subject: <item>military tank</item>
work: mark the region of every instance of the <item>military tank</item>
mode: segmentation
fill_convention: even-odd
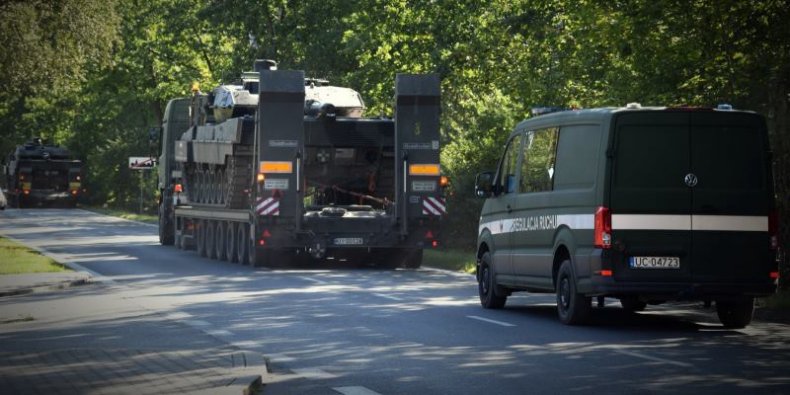
[[[183,187],[186,196],[193,203],[231,209],[245,208],[249,206],[249,189],[252,182],[252,161],[255,130],[255,113],[258,107],[259,72],[243,72],[239,79],[216,87],[207,95],[194,88],[190,106],[191,110],[190,128],[176,141],[176,161],[181,163]],[[351,88],[333,86],[325,79],[307,78],[303,81],[305,86],[304,114],[309,117],[332,117],[361,118],[364,114],[365,105],[360,94]],[[269,60],[257,60],[255,69],[276,70],[276,62]],[[270,144],[290,144],[288,141],[271,141]]]

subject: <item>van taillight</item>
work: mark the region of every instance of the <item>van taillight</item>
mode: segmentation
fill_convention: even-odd
[[[777,210],[773,210],[769,215],[768,222],[768,226],[770,242],[770,248],[773,250],[777,250],[779,245],[779,215]]]
[[[595,247],[600,248],[607,249],[611,247],[612,238],[611,233],[612,233],[611,220],[611,213],[609,209],[605,207],[598,207],[594,219],[594,241]]]

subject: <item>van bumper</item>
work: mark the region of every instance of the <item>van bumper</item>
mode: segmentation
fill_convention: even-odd
[[[759,297],[773,295],[778,287],[773,282],[757,283],[731,282],[720,282],[712,283],[690,282],[657,283],[651,282],[626,282],[618,281],[612,278],[593,276],[588,296],[610,296],[614,297],[625,296],[638,296],[643,299],[666,300],[706,300],[748,296]]]

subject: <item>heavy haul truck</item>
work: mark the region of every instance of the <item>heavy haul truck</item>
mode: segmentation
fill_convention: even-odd
[[[48,144],[41,138],[36,137],[17,147],[7,156],[4,168],[5,184],[8,190],[8,200],[11,206],[21,208],[29,207],[48,206],[75,207],[82,191],[82,162],[74,157],[68,149],[60,146]]]
[[[287,266],[306,259],[328,261],[332,258],[354,260],[384,267],[420,267],[424,248],[437,247],[441,220],[446,213],[444,194],[447,178],[442,176],[439,161],[440,80],[437,74],[398,74],[395,79],[395,117],[364,118],[364,101],[355,90],[330,85],[324,80],[306,79],[303,71],[277,70],[272,61],[255,61],[255,71],[243,73],[240,80],[219,87],[206,95],[196,90],[192,97],[170,100],[162,127],[162,155],[159,160],[160,190],[159,228],[161,244],[196,250],[202,256],[247,264]]]

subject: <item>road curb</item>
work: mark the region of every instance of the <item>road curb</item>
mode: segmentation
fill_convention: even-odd
[[[4,291],[0,291],[0,297],[16,296],[28,294],[36,292],[50,291],[66,289],[73,287],[91,284],[90,277],[81,279],[59,282],[54,284],[50,284],[35,286],[25,286],[10,290]]]

